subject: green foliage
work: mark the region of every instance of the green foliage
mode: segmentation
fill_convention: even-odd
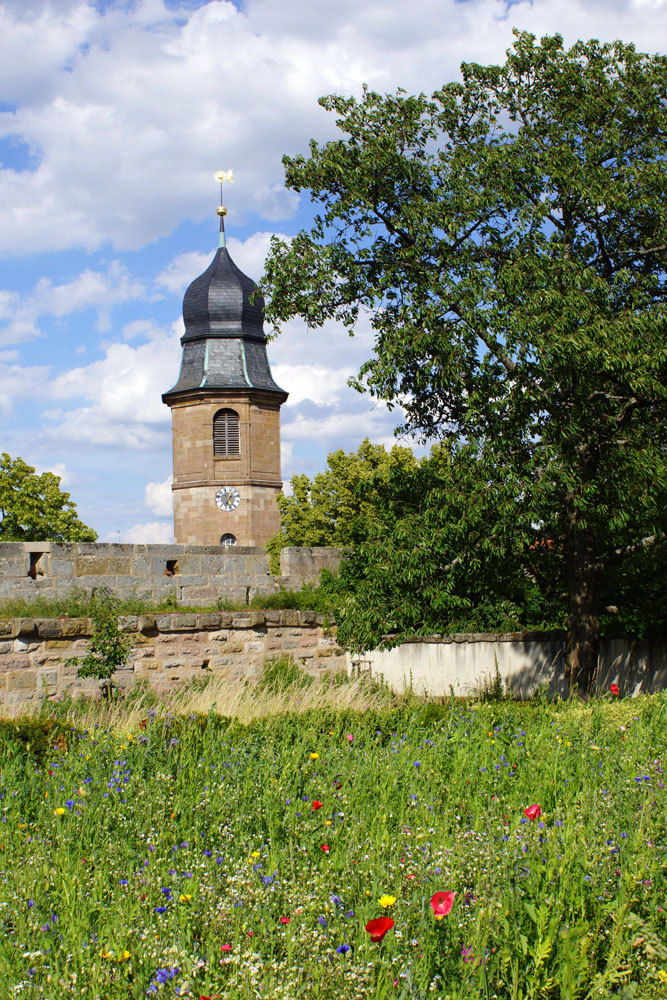
[[[30,541],[41,540],[64,541],[95,541],[97,534],[80,521],[70,495],[60,489],[60,477],[50,472],[38,474],[20,458],[13,459],[6,453],[2,453],[0,460],[0,541]]]
[[[131,640],[121,632],[118,621],[118,602],[108,589],[101,589],[93,593],[91,601],[91,617],[93,621],[93,628],[87,655],[83,659],[71,661],[79,664],[78,677],[97,677],[102,683],[102,687],[105,697],[109,698],[112,686],[111,679],[115,671],[125,665],[132,648]]]
[[[601,578],[645,539],[663,540],[667,532],[667,202],[667,57],[638,54],[632,45],[579,42],[567,51],[560,36],[518,35],[502,66],[462,65],[462,82],[448,83],[431,96],[383,95],[366,90],[360,100],[330,95],[319,102],[336,115],[341,137],[322,146],[311,142],[309,156],[284,157],[288,187],[309,193],[322,208],[313,227],[286,243],[275,238],[264,281],[270,319],[277,323],[299,314],[313,328],[335,318],[353,330],[361,309],[370,315],[375,334],[374,354],[361,368],[355,385],[405,412],[407,430],[473,452],[479,464],[472,497],[486,510],[492,545],[465,543],[456,548],[423,550],[446,595],[459,587],[449,579],[454,566],[472,574],[490,551],[489,578],[494,572],[503,537],[522,536],[515,560],[531,573],[545,599],[567,592],[569,670],[586,687],[597,659]]]
[[[163,702],[143,715],[114,705],[116,727],[79,725],[85,706],[49,705],[37,719],[0,724],[3,895],[0,922],[6,944],[0,948],[0,992],[81,1000],[138,1000],[147,996],[304,997],[331,1000],[494,997],[501,1000],[665,999],[667,874],[663,848],[667,838],[664,742],[666,694],[612,702],[411,704],[385,712],[317,711],[266,718],[247,725],[211,714],[176,716]],[[436,922],[428,902],[435,891],[456,892],[451,914]],[[385,913],[396,922],[381,944],[370,943],[366,922]],[[543,814],[531,823],[523,811],[537,802]],[[45,731],[43,750],[34,754],[39,726]],[[387,893],[396,901],[384,911],[378,900]]]
[[[356,547],[342,565],[338,591],[338,641],[347,648],[361,651],[380,645],[395,645],[406,637],[463,632],[496,632],[564,627],[566,608],[558,593],[546,596],[537,584],[532,568],[537,561],[543,574],[558,580],[562,565],[562,554],[557,551],[536,552],[532,525],[523,520],[519,510],[509,516],[515,505],[511,485],[489,488],[489,476],[473,448],[450,448],[439,446],[410,473],[387,478],[381,505],[383,520],[378,520],[366,540]],[[510,508],[507,518],[498,516],[502,504]]]
[[[356,452],[346,453],[340,448],[327,457],[327,469],[311,479],[302,474],[291,478],[292,495],[279,495],[277,501],[281,514],[281,530],[267,543],[272,573],[278,573],[280,552],[284,546],[329,546],[344,547],[355,544],[367,537],[370,527],[378,517],[382,482],[387,478],[416,468],[417,461],[410,448],[394,446],[388,453],[383,445],[373,445],[368,439],[364,439]]]

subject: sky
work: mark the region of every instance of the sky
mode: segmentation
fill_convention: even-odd
[[[624,40],[647,52],[667,52],[667,0],[364,0],[88,0],[0,0],[0,451],[61,476],[84,521],[105,541],[168,543],[172,538],[170,413],[160,396],[176,382],[180,363],[184,288],[209,264],[217,246],[218,170],[234,170],[234,182],[225,186],[227,245],[239,268],[258,281],[272,233],[289,236],[308,225],[312,210],[308,195],[299,197],[284,188],[281,156],[307,152],[310,138],[323,142],[336,136],[334,118],[316,104],[322,94],[360,95],[364,84],[379,92],[430,92],[459,76],[461,62],[502,63],[514,29],[564,36],[567,45],[582,39]],[[317,474],[333,449],[356,450],[364,436],[391,447],[400,414],[349,388],[346,381],[372,353],[370,330],[361,327],[353,339],[334,325],[308,332],[300,321],[291,321],[268,347],[272,373],[290,397],[282,409],[282,474],[286,483],[295,473]]]

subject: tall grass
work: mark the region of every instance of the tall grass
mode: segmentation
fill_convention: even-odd
[[[310,685],[275,671],[254,688],[221,682],[154,701],[139,691],[122,704],[46,704],[41,714],[0,724],[0,923],[0,995],[4,997],[81,998],[199,997],[346,1000],[396,998],[580,1000],[612,997],[642,999],[667,997],[667,828],[664,771],[667,698],[664,694],[588,704],[495,702],[428,704],[333,679]],[[429,901],[438,890],[456,892],[452,912],[437,921]],[[374,943],[365,926],[383,914],[395,921],[382,940]]]

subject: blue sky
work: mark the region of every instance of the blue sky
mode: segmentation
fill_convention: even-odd
[[[368,0],[362,6],[355,0],[249,0],[237,4],[221,0],[0,0],[0,375],[0,450],[61,475],[83,518],[106,541],[165,541],[171,538],[170,488],[171,454],[170,415],[159,396],[176,381],[180,359],[181,305],[184,287],[205,268],[217,245],[215,170],[234,169],[234,183],[225,188],[230,253],[245,272],[259,279],[271,232],[289,235],[308,222],[311,205],[284,190],[281,156],[307,150],[308,140],[334,137],[334,122],[315,102],[323,93],[359,94],[364,83],[379,90],[429,91],[458,76],[460,61],[500,62],[511,42],[513,25],[539,34],[561,32],[569,43],[580,37],[634,41],[640,49],[664,52],[667,46],[667,0],[537,0],[507,4],[498,0]],[[398,417],[345,385],[372,348],[368,328],[353,339],[334,327],[310,333],[293,321],[268,348],[274,376],[291,397],[282,410],[283,478],[320,471],[334,448],[356,449],[364,435],[390,446]]]

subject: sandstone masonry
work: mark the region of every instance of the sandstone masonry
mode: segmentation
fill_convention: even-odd
[[[284,548],[281,554],[281,576],[270,575],[266,549],[236,546],[142,545],[96,543],[0,542],[0,601],[11,598],[62,597],[77,587],[89,594],[96,588],[107,587],[120,598],[135,596],[156,600],[172,595],[178,604],[206,604],[221,600],[244,603],[259,595],[272,594],[281,588],[298,589],[306,582],[318,582],[322,568],[337,570],[343,550],[332,548]]]
[[[324,626],[321,617],[314,612],[289,610],[277,611],[246,610],[237,612],[176,613],[120,617],[120,627],[131,639],[133,648],[126,668],[114,673],[114,683],[125,690],[139,681],[146,681],[161,694],[181,684],[213,675],[232,678],[257,679],[266,660],[286,654],[315,676],[326,670],[346,670],[346,655],[337,645],[335,637]],[[59,695],[98,695],[100,683],[95,679],[78,679],[76,665],[67,661],[85,656],[92,631],[91,619],[23,619],[0,621],[0,704],[11,708]]]

